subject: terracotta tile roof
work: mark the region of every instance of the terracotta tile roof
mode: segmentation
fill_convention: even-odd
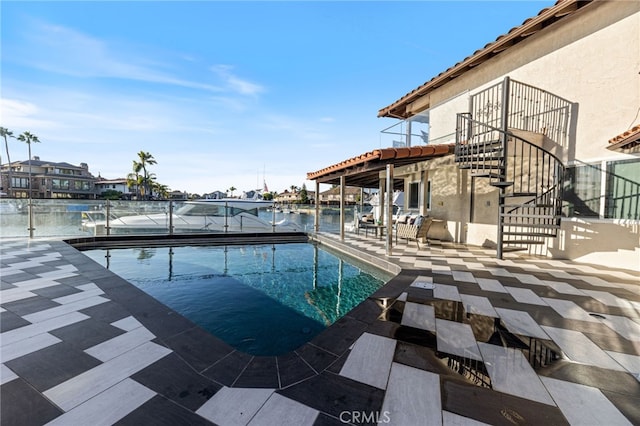
[[[526,20],[519,26],[513,28],[506,34],[500,36],[494,41],[477,50],[471,55],[407,94],[392,104],[379,110],[378,117],[393,117],[403,119],[413,115],[406,110],[408,105],[422,96],[456,78],[498,54],[512,47],[521,41],[563,18],[574,13],[581,8],[591,3],[591,0],[558,0],[555,5],[549,8],[542,9],[537,16]]]
[[[621,149],[629,149],[634,147],[640,144],[640,125],[636,125],[629,130],[609,140],[609,145],[607,148],[612,150]]]
[[[391,148],[378,149],[353,157],[317,171],[307,173],[307,179],[327,183],[336,184],[340,182],[340,177],[345,176],[346,184],[351,186],[375,188],[379,185],[378,173],[385,168],[387,164],[394,164],[394,166],[400,166],[415,163],[433,158],[452,154],[455,144],[443,144],[439,145],[427,145],[411,147]]]

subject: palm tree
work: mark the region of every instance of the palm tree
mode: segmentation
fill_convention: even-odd
[[[22,142],[26,143],[28,146],[28,156],[29,154],[28,160],[29,170],[28,174],[29,194],[29,198],[33,197],[32,196],[31,167],[31,144],[34,143],[40,143],[40,142],[37,136],[27,131],[26,131],[19,135],[17,139]]]
[[[141,177],[138,173],[134,172],[127,174],[127,187],[131,190],[132,188],[137,198],[139,195],[139,190],[141,183]]]
[[[147,165],[153,165],[157,163],[153,156],[148,152],[141,151],[137,153],[140,161],[133,160],[133,168],[134,172],[138,175],[142,170],[142,179],[141,179],[143,194],[143,199],[147,197],[150,191],[150,181],[149,174],[147,170]]]
[[[237,188],[233,186],[232,186],[228,189],[231,193],[231,197],[233,197],[233,193]]]
[[[0,135],[4,138],[7,157],[7,161],[9,166],[8,169],[8,181],[7,196],[11,196],[12,184],[12,170],[10,157],[9,152],[7,137],[14,137],[13,132],[4,127],[0,127]]]

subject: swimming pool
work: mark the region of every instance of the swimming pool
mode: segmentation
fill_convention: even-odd
[[[391,278],[389,274],[311,243],[290,243],[235,246],[193,246],[102,249],[85,251],[85,254],[237,349],[253,355],[279,355],[295,349],[308,341],[359,304]]]

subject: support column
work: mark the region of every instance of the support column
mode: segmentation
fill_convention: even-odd
[[[386,256],[392,256],[393,226],[392,220],[393,218],[393,191],[394,187],[393,182],[394,165],[389,163],[386,167],[386,185],[388,194],[386,198],[385,208],[386,212],[387,219],[386,228]]]
[[[340,240],[344,242],[345,232],[345,191],[345,176],[341,176],[340,179]]]
[[[386,197],[385,190],[385,179],[383,176],[379,181],[379,208],[378,217],[374,217],[374,221],[384,223],[385,209],[385,195]]]
[[[314,228],[314,232],[317,233],[319,232],[319,217],[320,213],[319,208],[319,198],[320,190],[319,192],[320,184],[318,180],[316,180],[315,183],[315,207]]]

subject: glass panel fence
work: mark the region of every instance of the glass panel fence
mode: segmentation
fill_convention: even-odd
[[[183,233],[284,232],[299,231],[314,232],[315,205],[299,205],[286,211],[265,207],[251,209],[211,202],[139,201],[33,199],[30,210],[28,199],[13,199],[1,198],[0,203],[0,237],[74,237],[104,235],[126,235]],[[338,206],[321,206],[319,220],[320,232],[340,233],[340,211]],[[352,230],[356,220],[356,209],[348,205],[345,209],[345,230]]]

